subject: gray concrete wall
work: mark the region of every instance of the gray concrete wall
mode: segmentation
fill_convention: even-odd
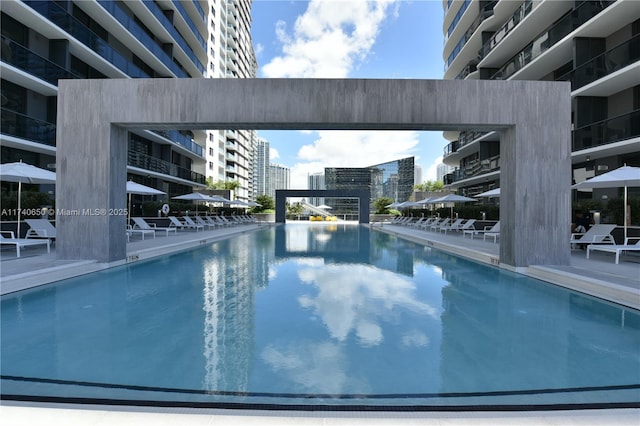
[[[569,264],[570,247],[567,241],[570,223],[570,86],[567,82],[398,80],[325,79],[105,79],[101,80],[63,80],[59,83],[57,148],[58,168],[57,207],[71,209],[84,207],[113,210],[125,205],[126,148],[125,128],[169,129],[330,129],[483,130],[498,129],[503,131],[501,150],[502,216],[501,261],[517,268],[531,264]],[[58,255],[62,259],[98,259],[106,262],[126,257],[124,218],[107,215],[103,217],[74,216],[60,221]]]

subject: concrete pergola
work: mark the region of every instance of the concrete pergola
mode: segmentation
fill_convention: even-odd
[[[60,80],[58,92],[56,209],[70,213],[57,215],[57,256],[61,259],[93,259],[104,262],[126,259],[125,216],[120,213],[126,206],[127,129],[266,129],[315,130],[496,130],[500,133],[501,191],[501,229],[500,262],[513,268],[538,264],[569,265],[570,247],[567,240],[570,227],[570,83],[535,81],[334,79],[100,79],[96,80]]]
[[[369,218],[370,190],[362,189],[364,190],[276,190],[275,211],[275,221],[283,224],[286,220],[286,199],[293,197],[314,197],[337,198],[357,198],[359,201],[359,208],[358,212],[359,218],[359,223],[369,223]]]

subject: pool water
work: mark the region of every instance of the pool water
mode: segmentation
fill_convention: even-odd
[[[158,404],[274,404],[285,406],[433,407],[567,405],[638,404],[640,392],[640,312],[510,272],[457,257],[359,225],[289,224],[274,226],[195,249],[71,279],[1,297],[1,390],[3,398]]]

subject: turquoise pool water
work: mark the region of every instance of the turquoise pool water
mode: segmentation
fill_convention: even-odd
[[[640,391],[640,312],[492,267],[485,266],[357,225],[290,224],[273,227],[176,254],[108,270],[1,297],[1,390],[3,398],[207,406],[243,404],[272,404],[288,406],[449,407],[498,406],[518,407],[572,404],[638,404]]]

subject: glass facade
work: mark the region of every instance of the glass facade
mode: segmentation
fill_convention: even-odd
[[[367,189],[371,192],[370,211],[374,211],[373,202],[377,199],[383,197],[391,198],[395,202],[407,201],[412,193],[414,182],[414,157],[406,158],[363,168],[325,168],[325,181],[326,189],[331,190]],[[332,207],[334,213],[346,213],[357,212],[358,199],[347,199],[327,198],[326,203]]]

